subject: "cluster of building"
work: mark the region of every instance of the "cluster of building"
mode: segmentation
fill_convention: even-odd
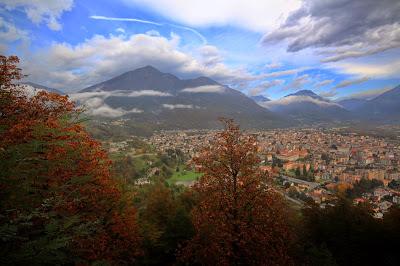
[[[389,141],[383,138],[359,135],[355,133],[347,134],[340,133],[334,129],[329,130],[315,129],[291,130],[282,130],[262,132],[257,132],[260,149],[260,153],[265,154],[267,161],[272,161],[274,157],[283,162],[283,168],[289,169],[304,164],[308,167],[312,166],[316,179],[329,180],[334,180],[342,182],[354,183],[362,178],[381,180],[385,185],[393,179],[400,179],[400,174],[399,170],[400,162],[400,141]]]
[[[157,151],[164,152],[170,149],[179,149],[186,155],[190,158],[194,156],[200,149],[206,145],[210,144],[214,136],[215,131],[205,130],[193,130],[179,131],[172,130],[168,131],[161,131],[153,135],[149,138],[145,139],[145,141],[157,149]]]
[[[279,178],[286,177],[283,181],[290,184],[290,190],[295,189],[317,202],[323,204],[333,197],[335,193],[342,188],[350,188],[360,179],[379,180],[383,185],[355,200],[355,202],[369,201],[377,207],[377,213],[383,213],[393,204],[399,204],[399,193],[388,187],[389,182],[393,180],[400,180],[400,140],[381,137],[376,137],[354,133],[344,133],[339,129],[314,129],[289,129],[248,132],[257,137],[259,146],[259,153],[262,160],[261,168],[273,177]],[[193,156],[202,147],[209,144],[215,135],[215,131],[194,130],[190,131],[165,131],[159,132],[145,140],[158,150],[163,151],[170,149],[179,149],[189,156]],[[313,182],[292,182],[301,179],[293,174],[297,169],[303,175],[304,170],[312,174]]]

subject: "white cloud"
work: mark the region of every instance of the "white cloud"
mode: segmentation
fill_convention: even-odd
[[[154,30],[150,30],[146,32],[147,35],[152,36],[160,37],[161,35],[158,31]]]
[[[111,96],[120,96],[124,95],[126,96],[130,94],[124,94],[120,91],[114,92],[110,92],[100,91],[98,92],[91,92],[77,93],[69,95],[72,101],[76,101],[79,105],[83,106],[83,107],[88,115],[96,116],[111,117],[111,118],[115,117],[119,117],[127,114],[136,113],[141,113],[144,111],[136,108],[129,109],[131,110],[126,110],[122,108],[113,108],[105,103],[105,99]]]
[[[116,31],[117,32],[124,34],[125,32],[126,31],[122,28],[117,28]]]
[[[206,86],[201,86],[190,88],[186,88],[181,91],[181,92],[192,93],[222,93],[226,91],[226,90],[223,86],[215,85],[204,85]]]
[[[159,91],[151,90],[141,90],[139,91],[133,91],[125,95],[122,93],[121,92],[121,96],[132,97],[151,96],[158,96],[160,97],[173,96],[169,93]]]
[[[274,110],[280,107],[280,106],[284,106],[289,105],[295,103],[306,103],[306,102],[315,104],[321,106],[321,107],[338,106],[340,107],[340,105],[336,103],[326,101],[322,101],[309,96],[288,96],[277,100],[261,103],[261,105],[271,110]]]
[[[265,32],[270,29],[277,27],[280,23],[284,21],[288,14],[300,7],[301,1],[297,0],[276,1],[272,0],[218,0],[220,1],[204,0],[200,1],[194,0],[188,0],[184,1],[178,0],[125,0],[125,2],[135,5],[140,5],[157,12],[162,15],[180,23],[187,25],[199,27],[204,27],[214,25],[218,26],[231,25],[259,32]]]
[[[300,89],[306,84],[310,82],[309,75],[305,74],[297,77],[284,88],[285,90],[296,89]]]
[[[115,97],[141,97],[146,96],[161,97],[165,97],[174,96],[170,94],[165,92],[152,90],[129,91],[124,91],[120,90],[114,91],[104,91],[98,90],[100,91],[85,92],[81,92],[70,94],[71,99],[75,101],[87,101],[88,99],[95,98],[103,98],[103,99],[114,96]]]
[[[119,117],[127,114],[136,113],[142,113],[143,111],[139,109],[134,108],[129,110],[127,110],[120,108],[113,108],[106,104],[100,99],[100,100],[93,98],[83,106],[88,108],[86,113],[93,116],[111,117],[109,118],[112,118]],[[90,107],[88,106],[91,105]]]
[[[133,18],[129,18],[111,17],[94,15],[89,17],[92,19],[99,20],[117,21],[135,22],[147,24],[150,24],[160,26],[163,24],[152,21],[139,19]]]
[[[90,18],[98,20],[118,21],[133,22],[148,24],[150,24],[158,26],[163,26],[167,25],[174,28],[180,29],[191,32],[198,37],[199,37],[203,44],[206,44],[207,42],[206,38],[199,32],[196,30],[192,28],[180,25],[173,24],[167,23],[161,23],[153,21],[145,20],[134,18],[111,17],[104,16],[92,15],[94,16],[90,16]]]
[[[366,76],[373,78],[398,78],[400,71],[400,60],[386,60],[381,62],[342,62],[332,63],[327,67],[334,69],[340,73],[359,76],[361,77]]]
[[[43,91],[43,89],[36,88],[30,85],[25,84],[18,86],[20,92],[21,90],[25,96],[29,97],[29,98],[34,96],[40,92],[41,91]]]
[[[147,65],[151,65],[163,71],[177,75],[182,78],[189,78],[201,76],[207,76],[226,84],[248,79],[250,75],[242,70],[232,69],[221,62],[210,66],[206,65],[189,53],[182,52],[179,46],[179,36],[173,35],[169,38],[158,36],[150,36],[146,34],[136,34],[128,36],[121,35],[117,36],[112,35],[107,36],[96,35],[76,45],[72,45],[64,43],[55,43],[45,49],[41,50],[30,56],[24,58],[22,65],[25,73],[29,75],[31,81],[51,87],[64,89],[65,92],[81,89],[116,76],[122,73]]]
[[[174,109],[193,109],[194,107],[194,106],[190,104],[191,105],[179,104],[163,104],[163,107],[167,109],[173,110]],[[198,108],[197,105],[196,108]]]
[[[282,67],[282,64],[280,63],[269,63],[271,64],[266,64],[264,67],[264,68],[269,69],[274,69]]]
[[[306,67],[301,67],[303,68],[293,69],[285,70],[273,72],[262,74],[259,75],[259,77],[266,78],[274,78],[283,76],[287,76],[297,74],[302,72],[310,68]]]
[[[17,9],[25,12],[27,16],[30,20],[36,24],[40,23],[45,22],[50,29],[55,30],[60,30],[62,26],[61,25],[58,20],[65,11],[71,11],[73,4],[73,0],[15,0],[2,0],[0,4],[4,5],[6,9],[11,10]]]
[[[25,31],[18,28],[12,23],[5,20],[1,17],[0,18],[0,40],[3,42],[11,42],[16,41],[21,39],[25,39],[28,37],[28,33]]]
[[[204,45],[199,48],[199,51],[201,55],[203,64],[207,66],[214,66],[223,62],[223,58],[220,53],[219,49],[215,46],[209,45]]]

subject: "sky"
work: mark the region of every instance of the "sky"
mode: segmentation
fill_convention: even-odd
[[[400,84],[400,1],[396,0],[189,0],[36,0],[0,0],[0,55],[19,55],[26,80],[71,93],[111,78],[130,70],[149,65],[182,78],[206,76],[249,95],[263,95],[272,99],[277,99],[303,89],[308,89],[332,100],[347,98],[371,98]]]

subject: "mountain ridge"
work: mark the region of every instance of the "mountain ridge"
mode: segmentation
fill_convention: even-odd
[[[91,98],[98,101],[96,108],[118,110],[125,116],[140,122],[158,123],[161,127],[172,128],[214,128],[219,125],[218,118],[223,117],[232,118],[245,127],[250,128],[264,128],[288,126],[292,123],[287,119],[276,114],[260,106],[241,92],[219,83],[207,77],[202,76],[190,79],[181,79],[169,73],[164,73],[151,66],[141,68],[126,72],[113,78],[91,86],[81,90],[82,95],[77,94],[78,98],[85,93],[89,93],[90,100],[86,99],[81,103],[92,104]]]

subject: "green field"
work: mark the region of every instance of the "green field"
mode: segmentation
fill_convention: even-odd
[[[201,176],[201,174],[193,171],[183,170],[178,171],[180,172],[175,172],[172,176],[172,177],[167,180],[170,183],[175,183],[181,181],[192,181],[197,180],[197,178]]]

